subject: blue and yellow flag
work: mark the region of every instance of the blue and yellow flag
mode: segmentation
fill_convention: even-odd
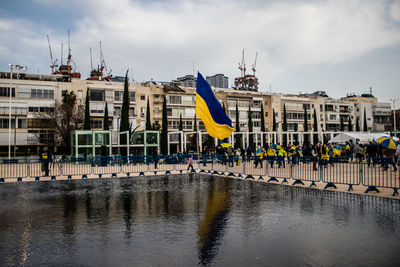
[[[197,81],[196,98],[196,114],[203,122],[209,135],[216,138],[221,139],[221,140],[230,136],[233,130],[231,121],[222,108],[221,105],[216,98],[210,86],[200,73],[198,73]]]

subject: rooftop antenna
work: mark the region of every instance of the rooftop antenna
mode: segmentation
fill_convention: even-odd
[[[70,41],[70,31],[68,28],[68,58],[67,65],[70,66],[71,64],[71,56]]]
[[[252,64],[252,68],[254,76],[255,76],[256,71],[256,67],[257,59],[258,52],[256,52],[255,60],[253,66]]]
[[[238,63],[239,67],[237,68],[239,68],[241,75],[242,78],[244,76],[244,74],[243,70],[245,69],[244,62],[244,50],[243,48],[242,55],[242,61]]]
[[[92,54],[92,50],[91,47],[89,47],[90,51],[90,57],[91,71],[93,70]]]
[[[245,49],[243,49],[242,54],[242,58],[243,72],[243,78],[245,75],[246,70],[245,59],[244,55],[245,53]]]
[[[52,75],[55,71],[54,72],[55,68],[55,67],[59,66],[56,64],[57,60],[58,59],[53,60],[53,58],[50,42],[49,35],[47,35],[48,44],[49,48],[51,63],[50,68],[51,66],[51,71]]]
[[[370,91],[371,96],[372,94],[372,87],[369,87]]]
[[[63,43],[61,43],[61,65],[63,65]]]

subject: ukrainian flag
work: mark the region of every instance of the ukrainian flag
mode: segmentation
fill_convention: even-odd
[[[198,73],[197,81],[196,98],[196,114],[203,122],[209,135],[216,138],[221,139],[221,140],[230,136],[233,130],[231,121],[222,108],[221,105],[216,98],[210,86],[200,73]]]

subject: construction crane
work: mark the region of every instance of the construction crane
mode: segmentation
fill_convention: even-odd
[[[242,54],[242,61],[243,62],[239,63],[239,69],[241,72],[241,77],[244,77],[245,75],[246,70],[245,61],[244,57],[245,49],[243,49]]]
[[[256,52],[255,60],[253,66],[252,64],[253,75],[255,76],[256,71],[256,67],[257,59],[258,52]]]
[[[111,73],[112,71],[111,69],[108,71],[104,58],[104,56],[102,50],[102,45],[101,41],[99,41],[100,49],[100,60],[101,72],[102,72],[104,68],[105,72],[105,75],[106,73],[105,77],[111,77]]]
[[[59,66],[56,64],[57,60],[58,59],[53,60],[53,58],[50,42],[49,35],[47,35],[48,44],[49,48],[51,63],[50,68],[51,66],[51,72],[52,74],[55,73],[55,68]]]
[[[67,65],[70,66],[71,66],[71,60],[72,56],[71,56],[70,41],[70,31],[68,28],[68,52]]]

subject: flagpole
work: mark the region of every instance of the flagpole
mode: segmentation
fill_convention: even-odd
[[[199,130],[197,120],[196,121],[196,128],[197,132],[195,133],[197,138],[196,139],[197,147],[198,163],[198,165],[200,160],[199,155],[199,133],[198,135]]]

